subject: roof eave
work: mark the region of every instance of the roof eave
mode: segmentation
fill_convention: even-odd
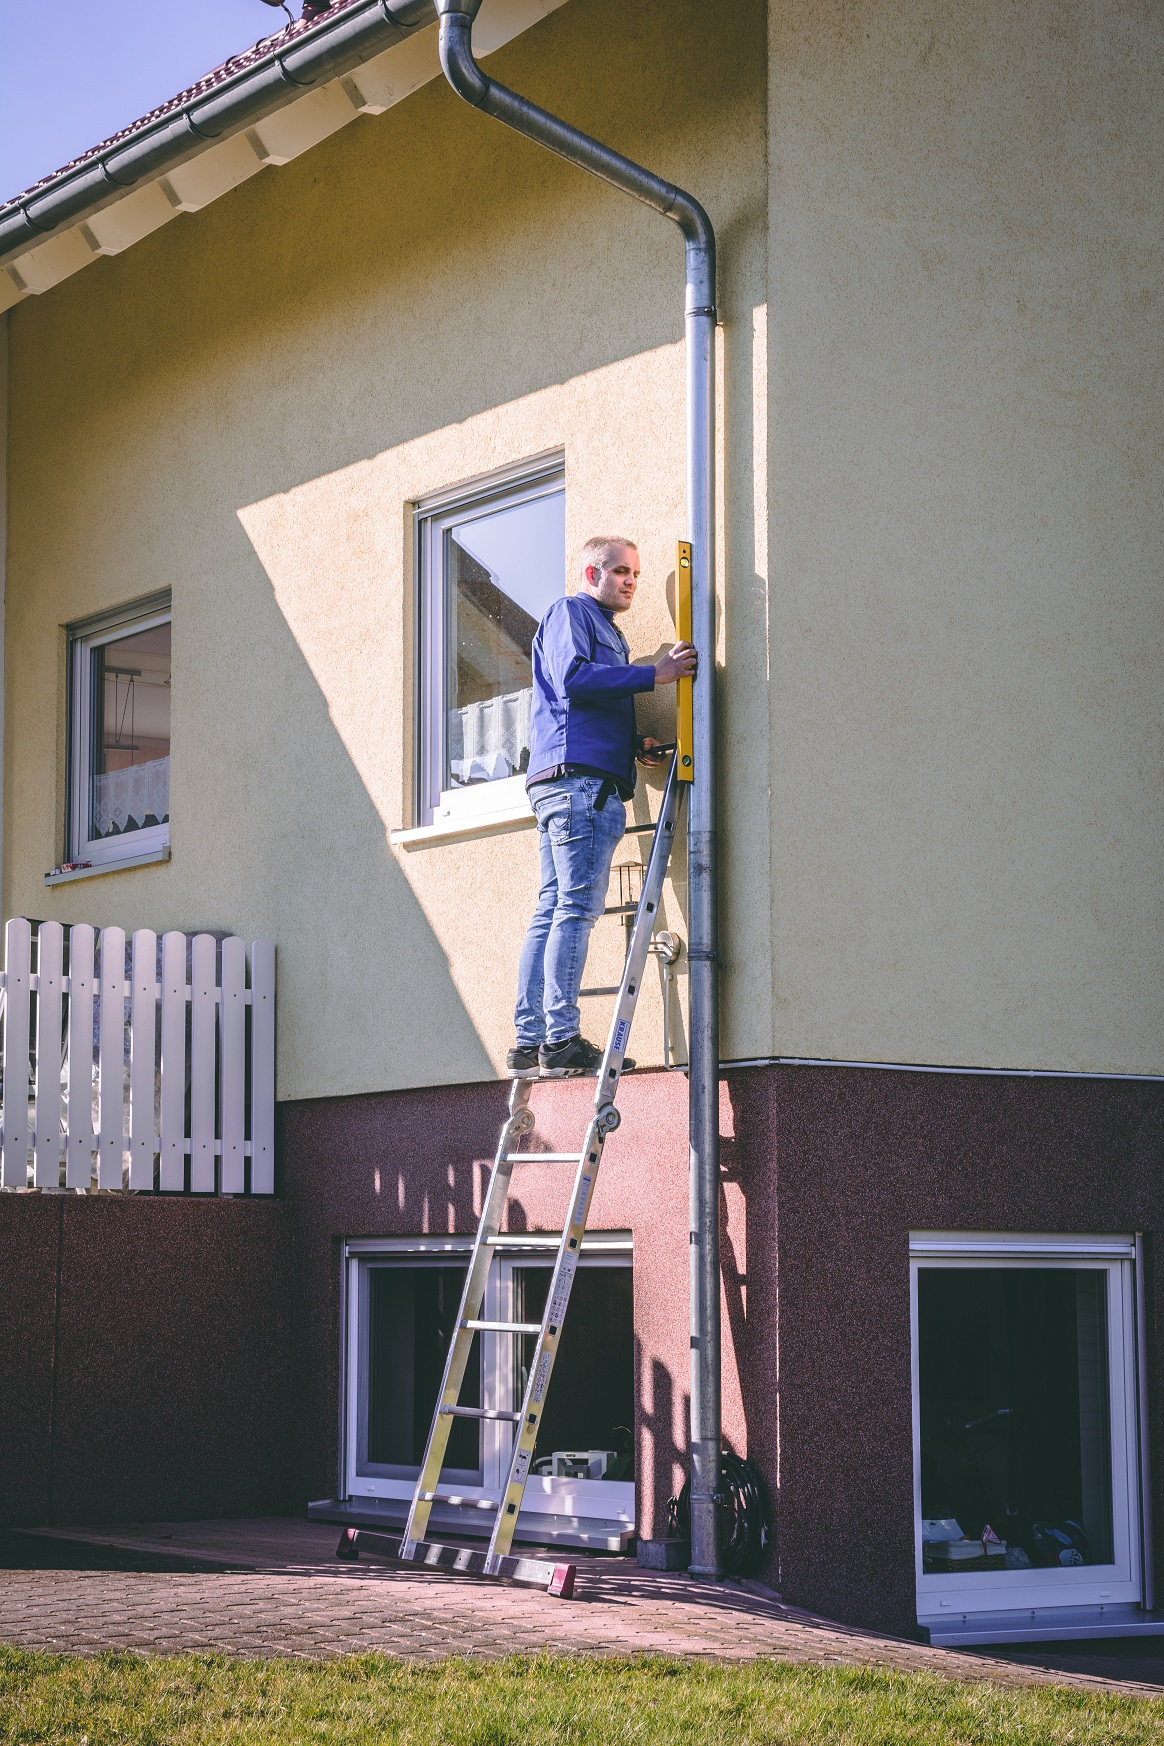
[[[260,120],[324,82],[339,78],[413,34],[434,19],[430,0],[367,0],[279,45],[277,39],[267,55],[171,112],[148,122],[0,210],[0,266],[105,208],[148,179],[154,179]]]

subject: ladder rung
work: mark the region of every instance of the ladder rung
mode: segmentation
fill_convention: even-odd
[[[419,1501],[444,1503],[466,1508],[496,1511],[500,1506],[502,1500],[495,1498],[469,1498],[460,1493],[439,1491],[422,1491],[418,1493]]]
[[[461,1323],[463,1328],[468,1330],[537,1335],[541,1333],[541,1323],[513,1322],[467,1319]]]
[[[579,998],[617,995],[620,991],[620,985],[612,985],[607,987],[581,988],[579,992]]]
[[[444,1415],[478,1420],[519,1422],[522,1416],[520,1412],[462,1406],[457,1406],[440,1405],[439,1412]]]
[[[658,826],[658,821],[653,821],[646,824],[628,826],[624,835],[653,835],[657,832]]]
[[[638,907],[637,903],[605,907],[601,914],[605,915],[624,915],[637,913]]]
[[[581,1155],[550,1152],[514,1152],[505,1155],[506,1162],[579,1163]]]

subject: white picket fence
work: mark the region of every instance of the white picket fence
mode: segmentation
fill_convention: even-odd
[[[5,924],[5,961],[0,983],[3,1081],[0,1096],[0,1188],[118,1189],[269,1195],[274,1193],[275,946],[271,941],[252,941],[248,979],[247,950],[242,938],[134,931],[127,956],[125,930],[75,925],[65,931],[60,924],[15,918]]]

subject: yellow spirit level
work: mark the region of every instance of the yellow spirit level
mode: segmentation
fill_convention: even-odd
[[[693,679],[684,677],[676,683],[676,773],[679,781],[692,782],[694,774],[693,751]],[[676,571],[676,632],[679,641],[692,642],[692,547],[690,542],[681,539],[677,544]]]

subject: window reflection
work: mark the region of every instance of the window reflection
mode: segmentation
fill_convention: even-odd
[[[372,1464],[408,1469],[421,1464],[467,1273],[464,1266],[443,1267],[377,1267],[369,1270],[367,1459]],[[479,1424],[458,1417],[451,1427],[445,1467],[473,1473],[481,1466]],[[474,1336],[460,1399],[462,1405],[480,1406],[480,1337]]]
[[[444,541],[447,641],[445,789],[519,776],[528,770],[532,640],[540,619],[553,600],[565,592],[565,493],[557,491],[519,504],[470,517],[447,528]]]
[[[1107,1274],[1102,1269],[920,1268],[918,1278],[923,1569],[927,1574],[1058,1568],[1110,1563],[1113,1558],[1113,1508],[1108,1363]]]
[[[633,1280],[631,1268],[582,1268],[577,1273],[538,1432],[531,1472],[538,1476],[630,1482],[634,1478],[633,1416],[634,1412]],[[552,1272],[548,1265],[515,1268],[516,1319],[528,1322],[542,1320]],[[515,1407],[520,1407],[536,1345],[534,1336],[520,1336],[520,1359]]]
[[[171,626],[167,623],[92,647],[92,705],[90,835],[93,839],[113,837],[165,823],[169,820]]]

